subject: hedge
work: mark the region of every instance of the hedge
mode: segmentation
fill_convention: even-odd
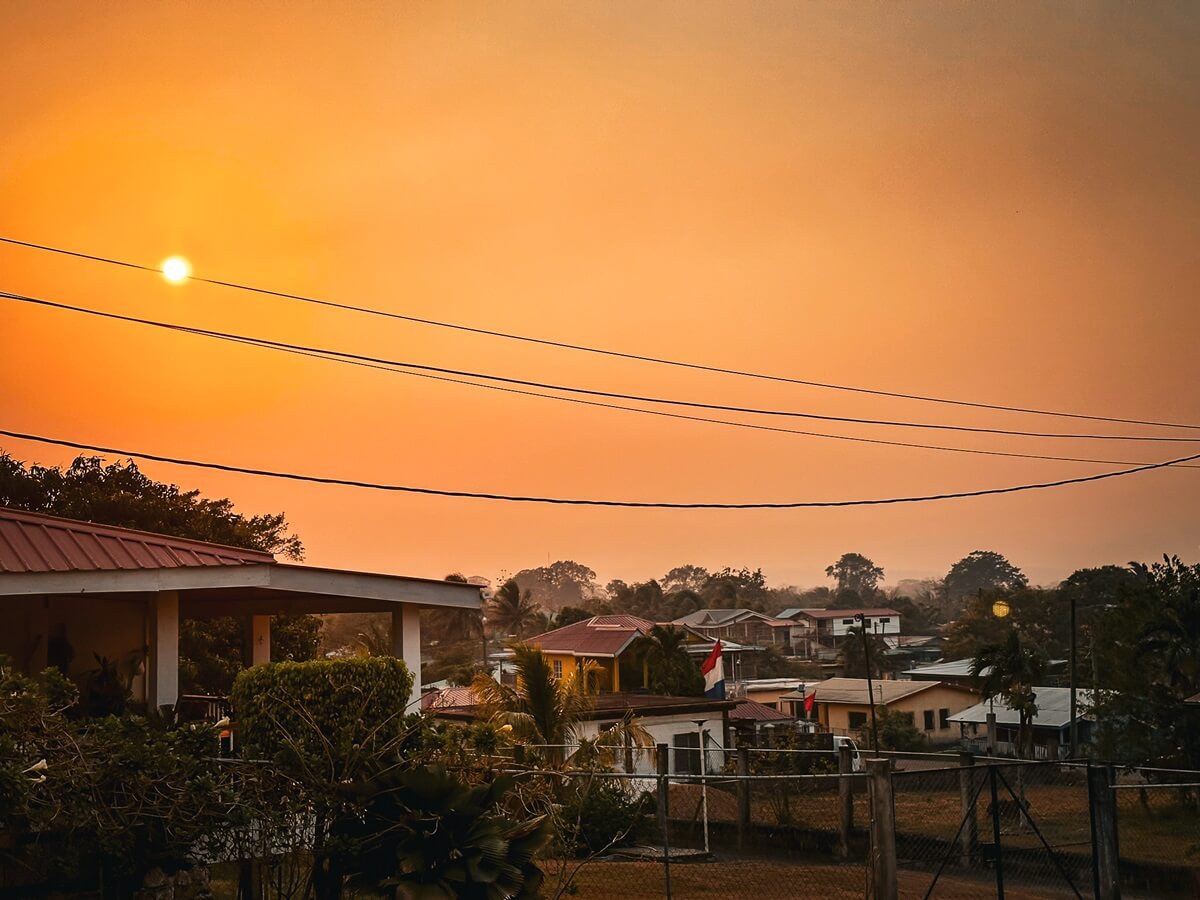
[[[332,767],[342,774],[358,760],[389,747],[405,729],[405,709],[414,681],[403,661],[389,656],[301,662],[285,662],[251,667],[240,672],[233,683],[232,702],[241,752],[248,757],[294,762],[298,753],[327,771]]]

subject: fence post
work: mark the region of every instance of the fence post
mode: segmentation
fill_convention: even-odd
[[[866,761],[870,790],[871,814],[871,840],[872,846],[871,861],[875,900],[898,900],[896,841],[894,806],[890,763],[885,759],[870,759]]]
[[[997,720],[994,712],[989,712],[986,716],[987,751],[988,755],[993,757],[998,755],[997,744]]]
[[[670,867],[670,849],[668,829],[669,813],[669,745],[660,742],[656,745],[657,765],[657,779],[658,813],[661,831],[663,855],[666,900],[672,900],[672,891]]]
[[[1005,895],[1004,890],[1003,858],[996,770],[996,764],[992,763],[987,766],[990,791],[991,813],[993,836],[993,849],[997,900],[1004,900]]]
[[[737,785],[738,811],[738,849],[742,850],[744,839],[744,833],[748,829],[751,818],[751,783],[748,777],[750,772],[749,748],[740,746],[737,751],[737,773],[739,777]]]
[[[960,771],[958,776],[960,792],[961,816],[964,825],[961,836],[961,863],[965,868],[970,866],[978,845],[978,825],[975,809],[972,786],[975,761],[974,752],[961,752],[959,756]]]
[[[850,856],[850,838],[853,827],[853,804],[852,789],[853,763],[850,746],[843,744],[838,751],[838,765],[839,777],[838,782],[839,804],[839,839],[837,851],[839,857],[844,859]]]
[[[1094,889],[1097,900],[1120,900],[1119,849],[1115,793],[1110,786],[1114,783],[1115,773],[1112,767],[1089,766],[1087,770],[1089,802],[1091,814]]]

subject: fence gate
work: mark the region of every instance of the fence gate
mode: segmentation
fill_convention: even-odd
[[[1094,896],[1093,821],[1086,772],[1042,763],[1017,763],[895,773],[893,777],[897,858],[898,896],[906,898],[1026,897],[1051,898],[1090,898]]]

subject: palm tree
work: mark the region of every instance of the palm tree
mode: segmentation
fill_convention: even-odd
[[[541,610],[533,600],[529,590],[522,591],[515,580],[509,578],[495,594],[487,609],[488,620],[495,631],[520,637],[538,620]]]
[[[1017,747],[1018,757],[1024,757],[1032,752],[1032,723],[1037,714],[1035,686],[1043,683],[1047,664],[1045,653],[1032,642],[1022,642],[1020,635],[1014,627],[1002,642],[981,647],[971,666],[971,678],[981,688],[985,700],[1000,696],[1009,708],[1019,713],[1019,725]]]
[[[654,625],[647,634],[637,640],[638,649],[642,652],[650,674],[650,687],[657,693],[669,695],[683,695],[697,692],[698,668],[686,650],[686,632],[671,626]]]
[[[599,666],[590,660],[579,668],[566,671],[562,677],[555,678],[549,661],[540,649],[518,644],[514,649],[515,687],[501,684],[485,674],[477,675],[471,686],[480,703],[483,715],[497,725],[510,725],[514,737],[536,744],[547,745],[547,759],[558,764],[565,758],[563,746],[575,743],[580,725],[595,704]]]
[[[866,655],[863,640],[863,630],[861,626],[853,626],[848,628],[839,651],[839,661],[842,667],[844,677],[853,678],[864,678],[868,676]],[[870,646],[870,678],[881,678],[884,670],[884,654],[889,648],[882,638],[875,634],[868,633],[867,640]]]

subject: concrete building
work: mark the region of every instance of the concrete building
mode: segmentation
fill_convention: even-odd
[[[959,739],[958,727],[952,720],[953,715],[973,705],[979,698],[978,692],[962,686],[937,682],[893,681],[874,681],[872,686],[875,707],[908,716],[916,727],[934,743],[948,743]],[[820,730],[839,735],[854,737],[871,722],[866,679],[850,678],[832,678],[814,685],[814,716]],[[787,695],[786,699],[803,702],[805,696]]]
[[[896,610],[887,608],[831,609],[807,608],[789,608],[780,613],[778,618],[792,623],[789,639],[793,655],[805,658],[816,658],[822,656],[823,652],[834,651],[844,637],[859,624],[854,616],[862,614],[866,631],[883,638],[891,647],[896,645],[895,637],[901,633],[901,616]]]

